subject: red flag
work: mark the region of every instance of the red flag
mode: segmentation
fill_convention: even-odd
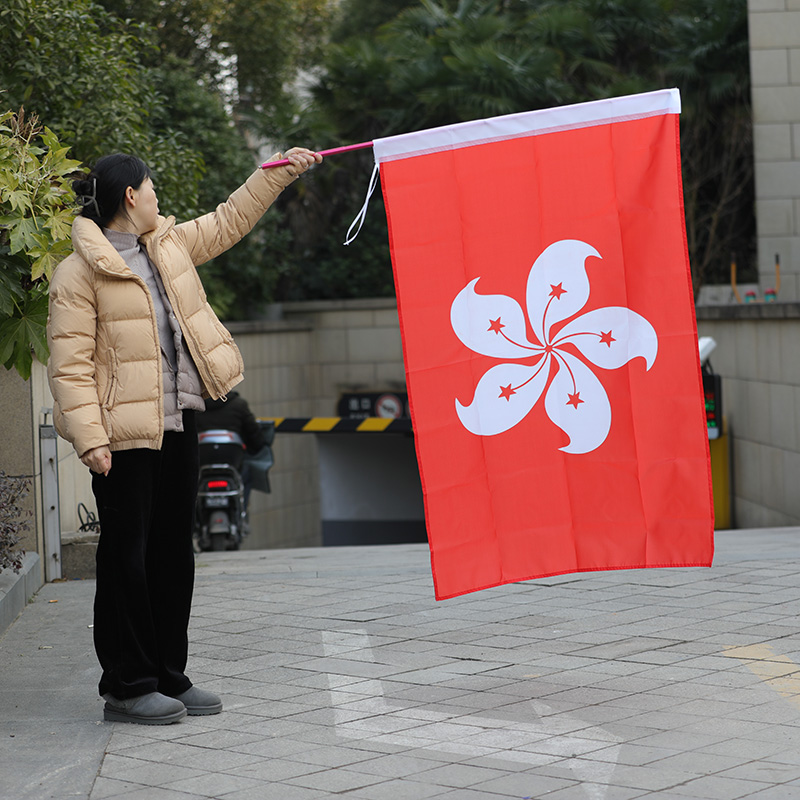
[[[710,566],[713,553],[713,502],[696,328],[685,238],[678,141],[679,97],[676,89],[456,125],[375,141],[387,211],[412,415],[424,497],[436,596],[441,599],[500,584],[575,571],[652,567]]]

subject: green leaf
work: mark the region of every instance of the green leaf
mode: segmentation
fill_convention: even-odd
[[[45,223],[45,226],[49,228],[55,241],[67,239],[71,238],[71,229],[74,218],[74,212],[70,209],[61,209],[50,217]]]
[[[15,191],[8,191],[4,192],[5,197],[4,201],[9,203],[14,210],[31,210],[32,206],[30,196],[28,192],[22,189],[19,189]]]
[[[0,248],[0,317],[5,316],[12,316],[18,302],[24,299],[25,293],[21,285],[21,279],[24,274],[14,265],[7,263],[6,258],[2,253],[2,248]]]
[[[38,235],[37,240],[42,242],[42,246],[31,249],[28,254],[33,260],[30,271],[31,280],[36,281],[44,276],[49,280],[55,267],[71,252],[71,241],[63,240],[53,243],[46,236]]]
[[[10,226],[9,231],[10,235],[9,239],[10,243],[11,252],[16,253],[36,246],[36,241],[35,237],[38,232],[35,220],[27,218],[23,218]]]
[[[42,363],[46,363],[49,355],[46,340],[46,326],[48,306],[47,294],[41,293],[29,297],[15,315],[0,322],[0,360],[8,369],[15,368],[26,381],[30,376],[33,351]]]

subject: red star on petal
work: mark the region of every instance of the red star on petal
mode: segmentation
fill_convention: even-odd
[[[563,294],[567,293],[567,290],[563,289],[563,283],[559,283],[558,285],[551,285],[551,292],[549,296],[559,299]]]
[[[569,400],[567,401],[567,405],[573,405],[577,409],[579,404],[586,402],[581,400],[579,396],[579,392],[577,390],[575,394],[568,394]]]
[[[501,318],[499,317],[495,320],[490,320],[490,326],[486,331],[492,331],[499,335],[501,329],[506,326],[500,322]]]
[[[508,401],[510,400],[510,396],[516,394],[516,391],[513,389],[511,384],[507,385],[509,386],[504,387],[500,386],[500,394],[497,398],[504,398]]]
[[[612,341],[613,342],[617,340],[612,337],[612,331],[606,332],[601,331],[600,342],[606,344],[610,349]]]

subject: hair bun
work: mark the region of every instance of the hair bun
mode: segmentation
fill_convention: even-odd
[[[93,192],[93,186],[92,181],[85,179],[77,179],[73,181],[72,187],[75,194],[80,197],[81,196],[91,195]]]

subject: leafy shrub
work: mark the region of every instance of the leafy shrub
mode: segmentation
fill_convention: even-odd
[[[30,376],[33,352],[41,363],[46,363],[48,356],[45,330],[48,304],[47,283],[55,267],[72,249],[70,237],[75,201],[68,176],[80,166],[79,162],[67,158],[67,150],[47,127],[41,128],[36,117],[26,117],[22,110],[17,114],[10,112],[0,113],[0,362],[8,369],[15,368],[25,380]]]

